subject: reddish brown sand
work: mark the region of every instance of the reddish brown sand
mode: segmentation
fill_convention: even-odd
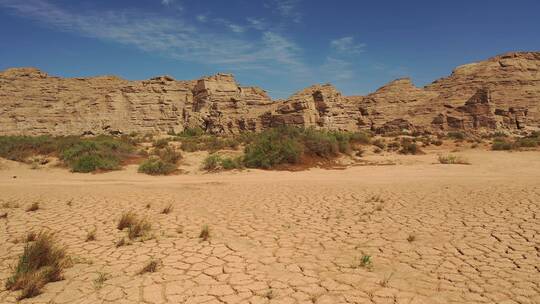
[[[167,177],[152,177],[136,173],[133,165],[122,171],[94,175],[74,174],[61,169],[31,170],[28,166],[4,162],[0,174],[0,203],[9,202],[19,204],[18,208],[1,208],[0,213],[7,212],[7,218],[0,220],[0,303],[15,303],[18,293],[5,291],[3,285],[24,246],[20,240],[30,230],[51,229],[73,258],[75,265],[65,271],[65,280],[47,284],[42,294],[23,303],[540,303],[540,152],[509,153],[505,152],[469,151],[463,153],[473,165],[436,165],[436,155],[396,157],[400,164],[393,166],[359,166],[341,170],[316,169],[302,172],[276,172],[252,171],[212,174],[192,174]],[[152,222],[153,239],[117,248],[114,243],[126,233],[116,230],[116,223],[122,212],[128,209],[145,216]],[[151,258],[162,261],[157,272],[140,275],[139,271]],[[210,241],[201,241],[198,237],[204,223],[210,227]],[[372,267],[362,267],[359,262],[363,254],[372,256]],[[86,232],[96,227],[97,241],[85,242]],[[35,212],[25,212],[26,207],[37,200],[41,208]],[[94,283],[100,272],[108,276],[101,288]],[[159,212],[170,203],[174,209],[168,216]],[[372,201],[372,196],[380,196],[381,202]]]

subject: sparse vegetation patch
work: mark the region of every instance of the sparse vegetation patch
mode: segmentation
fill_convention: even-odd
[[[89,138],[84,138],[75,136],[61,137],[39,136],[35,137],[25,136],[0,136],[0,156],[11,160],[23,162],[29,161],[30,157],[37,156],[56,156],[73,171],[86,173],[101,170],[115,170],[120,168],[121,162],[132,154],[133,148],[133,144],[120,138],[109,136],[100,136]]]
[[[355,149],[354,144],[370,144],[371,138],[368,133],[356,133],[318,130],[312,129],[305,129],[287,126],[283,126],[273,129],[269,129],[255,135],[247,145],[245,149],[244,161],[245,167],[269,169],[281,164],[297,164],[301,163],[304,156],[326,159],[334,158],[341,153],[349,153]]]
[[[6,289],[13,291],[22,290],[18,299],[30,298],[40,294],[42,289],[47,283],[58,281],[63,279],[63,272],[68,264],[68,258],[65,249],[56,244],[56,242],[52,234],[48,232],[41,232],[32,243],[27,243],[22,254],[19,259],[13,273],[6,282]]]
[[[459,156],[451,154],[447,154],[449,155],[439,155],[438,158],[439,163],[444,164],[457,164],[470,165],[470,163],[466,158]]]

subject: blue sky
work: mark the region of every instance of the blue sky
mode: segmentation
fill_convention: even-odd
[[[410,76],[419,87],[449,74],[454,67],[513,50],[540,50],[540,0],[486,1],[381,0],[377,1],[345,0],[325,1],[303,0],[129,0],[68,1],[64,0],[0,0],[0,70],[12,67],[35,66],[53,75],[70,77],[112,74],[134,80],[167,74],[179,79],[194,79],[219,72],[233,72],[242,85],[256,85],[266,89],[273,98],[282,98],[315,83],[332,83],[347,95],[366,94],[396,78]]]

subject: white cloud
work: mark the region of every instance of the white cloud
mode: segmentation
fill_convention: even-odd
[[[246,19],[249,24],[250,27],[257,30],[264,30],[269,27],[268,26],[265,21],[264,19],[255,18],[251,17],[246,18]]]
[[[234,32],[237,33],[241,33],[245,32],[245,28],[239,25],[233,24],[228,24],[229,29]]]
[[[333,40],[330,42],[330,46],[335,50],[338,52],[346,54],[356,54],[361,53],[366,45],[362,43],[358,43],[356,42],[354,37],[350,36],[346,37],[345,37]]]
[[[196,18],[199,22],[204,23],[208,21],[208,17],[207,15],[199,14],[201,15],[197,15]]]

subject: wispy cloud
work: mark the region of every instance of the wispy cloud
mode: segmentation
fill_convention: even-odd
[[[298,10],[298,6],[302,0],[268,0],[265,6],[270,8],[277,12],[283,17],[289,19],[294,22],[299,23],[301,22],[303,16]]]
[[[176,0],[161,0],[161,4],[166,7],[171,8],[173,8],[179,11],[181,11],[183,10],[183,6]]]
[[[204,23],[208,21],[208,15],[204,14],[201,14],[196,16],[197,21],[198,21],[202,23]]]
[[[283,35],[269,31],[263,32],[258,39],[245,39],[235,34],[243,31],[244,28],[231,23],[227,23],[230,30],[234,32],[229,35],[207,31],[203,28],[199,28],[193,23],[180,17],[170,18],[146,13],[139,11],[90,11],[78,12],[65,10],[45,0],[0,0],[0,6],[8,9],[17,15],[37,21],[47,26],[85,36],[134,46],[147,52],[160,54],[171,58],[208,64],[214,64],[229,69],[233,69],[239,65],[243,68],[248,68],[290,71],[293,66],[304,66],[299,55],[300,48]],[[208,20],[199,16],[199,21]]]
[[[260,18],[248,17],[246,20],[251,28],[262,31],[268,28],[268,25],[264,19]]]
[[[352,63],[350,61],[336,58],[330,56],[327,57],[325,62],[321,68],[321,73],[326,79],[326,81],[334,82],[338,82],[353,79],[355,75]]]
[[[342,54],[356,54],[361,53],[364,49],[366,45],[366,44],[356,42],[354,37],[350,36],[332,40],[330,43],[331,48]]]
[[[306,58],[310,58],[311,62],[316,59],[311,56],[287,34],[283,34],[272,20],[252,17],[233,21],[213,16],[210,11],[199,15],[181,14],[169,14],[165,16],[134,9],[128,10],[71,10],[55,4],[52,0],[0,0],[0,9],[50,28],[83,36],[130,46],[150,53],[185,62],[192,62],[212,66],[213,69],[238,73],[253,76],[253,70],[260,80],[270,75],[285,80],[291,89],[309,85],[317,81],[345,82],[354,79],[356,68],[353,54],[361,53],[365,45],[357,42],[353,37],[344,37],[330,41],[331,51],[330,56],[324,56],[321,64],[306,65]],[[268,0],[276,4],[275,9],[280,15],[293,21],[301,16],[297,12],[297,6],[300,0]],[[163,5],[171,8],[182,3],[178,0],[159,0]],[[285,97],[278,87],[273,92]]]

